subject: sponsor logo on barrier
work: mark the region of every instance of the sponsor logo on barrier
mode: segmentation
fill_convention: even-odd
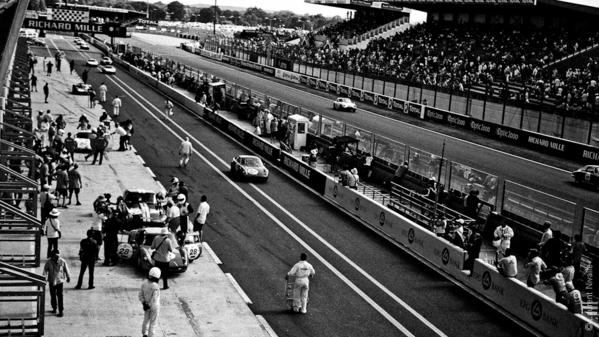
[[[256,63],[243,60],[240,63],[241,66],[247,68],[252,69],[258,71],[262,71],[262,66]]]
[[[456,268],[457,269],[461,269],[460,262],[451,257],[451,254],[448,248],[446,248],[446,247],[441,250],[440,250],[436,248],[433,249],[433,254],[441,259],[441,261],[443,265],[449,265]]]
[[[317,81],[318,87],[319,89],[326,90],[327,88],[327,82],[320,80]]]
[[[565,144],[554,141],[552,141],[548,139],[544,139],[533,136],[529,136],[528,139],[528,143],[548,148],[562,152],[565,150]]]
[[[453,115],[448,115],[447,118],[447,120],[450,125],[465,126],[466,124],[466,120],[460,117],[457,117]]]
[[[442,251],[441,258],[443,264],[446,265],[449,263],[450,257],[449,250],[446,248],[445,247]]]
[[[582,157],[586,159],[588,159],[595,160],[595,161],[599,160],[599,152],[595,151],[585,150],[583,150]]]
[[[375,93],[373,103],[374,105],[378,105],[379,100],[379,96],[376,94]]]
[[[532,303],[530,312],[533,319],[536,321],[540,320],[542,318],[543,312],[542,304],[537,300],[534,300]]]
[[[333,196],[336,198],[338,194],[338,186],[336,185],[334,185],[333,190]]]
[[[296,161],[288,156],[284,156],[283,163],[285,166],[293,170],[302,176],[309,180],[310,176],[311,170],[301,165]]]
[[[404,109],[405,102],[401,100],[393,99],[392,102],[392,108],[396,110],[403,111]]]
[[[233,124],[229,124],[227,129],[237,137],[242,140],[244,139],[245,132],[244,131]]]
[[[504,295],[504,288],[500,285],[493,282],[493,279],[491,274],[489,271],[485,271],[482,275],[482,279],[480,276],[481,275],[477,273],[473,273],[473,278],[481,281],[481,284],[484,290],[490,290],[500,295]]]
[[[559,328],[559,320],[555,317],[551,316],[548,312],[544,312],[542,304],[539,300],[535,299],[531,302],[530,302],[525,299],[520,299],[520,307],[526,311],[529,312],[533,320],[538,321],[542,320],[544,322],[556,328]]]
[[[351,92],[351,96],[354,98],[360,99],[362,96],[362,91],[358,89],[353,89],[352,87]]]
[[[444,115],[441,113],[433,109],[429,108],[427,108],[426,111],[426,116],[430,119],[443,122],[444,120]]]
[[[349,88],[345,86],[338,86],[340,96],[341,95],[349,95]]]
[[[389,98],[385,96],[377,96],[377,104],[380,105],[388,106],[389,104]]]
[[[272,75],[276,74],[275,73],[275,69],[271,67],[263,66],[262,67],[262,71],[267,74]]]
[[[273,155],[273,148],[262,141],[254,137],[253,137],[252,141],[252,145],[256,148],[267,154],[267,155],[272,157]]]
[[[222,58],[222,62],[229,63],[230,63],[231,59],[229,56],[227,56],[223,55]]]
[[[413,228],[410,228],[408,232],[408,241],[411,245],[414,241],[415,237],[415,233]]]
[[[470,124],[471,129],[474,131],[478,131],[486,133],[490,133],[491,131],[491,130],[490,126],[484,124],[479,122],[473,121],[471,121]]]
[[[202,49],[201,51],[200,49],[200,53],[202,56],[217,60],[219,61],[222,60],[222,54]]]
[[[490,273],[487,271],[486,270],[483,274],[481,283],[483,288],[483,289],[487,290],[491,287],[492,283],[492,279]]]
[[[381,211],[379,217],[379,224],[382,226],[384,226],[386,219],[386,217],[385,212]]]
[[[300,75],[300,83],[305,84],[305,85],[308,84],[308,77],[304,75]]]
[[[421,113],[422,106],[420,104],[414,103],[408,103],[408,113],[414,116],[419,117],[420,117]]]
[[[374,94],[371,92],[363,92],[363,98],[360,99],[363,101],[365,101],[369,102],[374,103]]]
[[[360,208],[360,205],[361,201],[359,197],[356,197],[354,203],[354,208],[357,212]]]
[[[333,83],[328,83],[328,91],[335,92],[339,91],[338,90],[338,88],[337,84]]]
[[[294,83],[299,83],[301,82],[301,78],[298,74],[284,70],[280,69],[276,69],[275,72],[275,77],[278,78]]]
[[[308,85],[315,88],[318,88],[318,84],[316,79],[312,78],[308,78]]]
[[[496,130],[496,135],[500,138],[505,138],[514,140],[518,140],[519,138],[519,134],[516,133],[511,131],[512,130],[507,130],[500,127],[497,127]]]

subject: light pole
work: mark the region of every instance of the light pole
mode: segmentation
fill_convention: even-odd
[[[149,0],[147,0],[147,4],[146,15],[146,19],[150,20],[149,19],[150,17],[149,14]]]
[[[215,0],[214,8],[214,12],[213,17],[214,15],[213,26],[213,35],[215,38],[216,32],[216,17],[217,13],[216,15],[217,5],[217,0]]]

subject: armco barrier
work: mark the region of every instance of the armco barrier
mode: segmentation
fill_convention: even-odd
[[[327,178],[324,196],[367,223],[372,227],[376,228],[414,252],[450,274],[456,276],[462,273],[466,254],[464,250],[437,236],[429,230],[418,225],[412,221],[387,208],[358,192],[338,184],[332,178]]]
[[[436,237],[433,233],[357,192],[337,184],[334,180],[287,153],[280,153],[281,165],[302,181],[347,211],[360,218],[371,226],[424,258],[453,277],[525,323],[548,336],[573,337],[593,337],[599,335],[599,326],[584,316],[571,314],[561,305],[536,290],[528,288],[519,281],[503,277],[494,267],[477,260],[474,265],[473,272],[469,275],[462,271],[465,255],[464,251],[444,240]],[[268,155],[266,148],[271,146],[245,130],[230,128],[231,123],[218,114],[206,109],[206,115],[216,125],[244,141],[251,138],[250,145]],[[131,65],[129,69],[130,74],[145,83],[149,83],[165,94],[173,94],[173,89],[157,81]],[[197,110],[199,106],[189,98],[178,93],[171,97],[179,103]],[[280,156],[274,151],[269,154],[274,158]],[[122,61],[115,59],[117,63]]]
[[[509,278],[499,274],[495,267],[487,264],[477,258],[470,276],[464,276],[462,281],[474,290],[489,300],[501,307],[547,336],[595,336],[597,332],[597,326],[585,317],[568,312],[566,307],[556,302],[542,293],[526,286],[523,282],[513,278]]]

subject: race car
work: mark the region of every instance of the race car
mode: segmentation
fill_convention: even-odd
[[[238,178],[256,179],[261,180],[265,182],[268,180],[269,172],[260,158],[256,156],[250,155],[240,155],[233,158],[231,162],[230,169],[231,175]]]
[[[80,131],[75,134],[74,139],[77,145],[75,152],[91,152],[91,142],[90,137],[93,133],[90,131]]]
[[[89,90],[92,86],[88,84],[82,82],[77,84],[72,85],[72,93],[75,94],[83,94],[87,95]]]
[[[163,228],[155,227],[148,227],[129,231],[128,235],[121,235],[119,244],[117,249],[117,253],[121,259],[130,261],[146,272],[156,265],[152,257],[152,251],[151,246],[153,241],[157,236],[161,236],[161,232]],[[169,238],[174,248],[174,256],[169,263],[169,272],[186,272],[189,262],[189,256],[187,250],[179,245],[173,234],[169,233]]]
[[[112,65],[101,65],[99,68],[100,71],[105,74],[115,74],[116,72],[116,68]]]
[[[190,263],[197,259],[201,256],[202,252],[202,244],[200,240],[200,232],[193,232],[191,233],[187,233],[184,242],[184,248],[187,252],[189,259]]]
[[[354,112],[356,111],[357,107],[355,103],[351,101],[351,99],[344,97],[338,97],[333,103],[333,109],[336,110],[348,110]]]
[[[586,165],[572,172],[572,176],[575,182],[579,184],[587,184],[595,187],[599,187],[599,165]]]
[[[27,44],[33,45],[36,46],[46,46],[46,41],[45,43],[44,39],[36,37],[34,37],[27,40]]]
[[[86,65],[88,66],[95,67],[99,65],[98,61],[95,59],[89,59],[86,61]]]
[[[163,226],[166,216],[156,207],[157,205],[156,193],[154,191],[141,189],[132,189],[130,190],[125,190],[123,194],[123,198],[127,207],[127,210],[130,217],[130,222],[138,225],[136,226]]]
[[[82,45],[80,44],[85,43],[84,40],[79,37],[77,37],[74,39],[74,43],[78,45]]]
[[[89,50],[89,45],[86,43],[84,42],[79,44],[80,49],[85,50]]]
[[[105,65],[112,65],[113,63],[112,59],[106,56],[105,56],[101,58],[100,63],[100,64]]]

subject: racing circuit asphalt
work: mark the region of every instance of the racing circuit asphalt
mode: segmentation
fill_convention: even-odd
[[[596,190],[575,185],[569,172],[583,165],[573,162],[517,147],[500,143],[475,134],[404,116],[379,108],[358,102],[359,110],[355,113],[340,112],[332,110],[332,101],[335,96],[268,76],[215,61],[187,52],[175,47],[185,40],[167,36],[133,33],[132,38],[116,40],[133,45],[179,62],[287,102],[349,123],[392,139],[438,155],[441,154],[443,140],[446,141],[445,156],[449,159],[485,172],[497,175],[509,180],[584,206],[599,210],[599,198]],[[399,119],[383,117],[393,114]]]
[[[96,87],[103,81],[108,85],[108,97],[123,95],[122,119],[131,118],[136,129],[131,142],[158,178],[167,187],[170,176],[177,176],[189,185],[192,204],[196,208],[201,194],[207,194],[211,208],[205,238],[223,263],[222,269],[232,274],[252,301],[250,306],[254,313],[263,315],[279,336],[494,336],[528,336],[527,332],[497,313],[329,204],[273,167],[267,184],[259,184],[231,181],[227,174],[229,161],[234,155],[249,152],[246,148],[176,106],[173,120],[166,119],[161,113],[164,97],[128,75],[122,68],[117,67],[117,74],[111,77],[91,70],[88,81]],[[311,285],[308,315],[291,314],[284,304],[284,276],[303,250],[308,252],[317,274]],[[71,38],[49,37],[49,48],[58,47],[77,62],[76,70],[81,73],[85,59],[89,56],[99,59],[102,55],[93,48],[88,53],[76,50]],[[195,149],[190,168],[183,170],[177,168],[177,150],[181,136],[190,135]],[[177,282],[185,282],[185,273],[177,277]],[[406,309],[404,302],[413,309]]]

